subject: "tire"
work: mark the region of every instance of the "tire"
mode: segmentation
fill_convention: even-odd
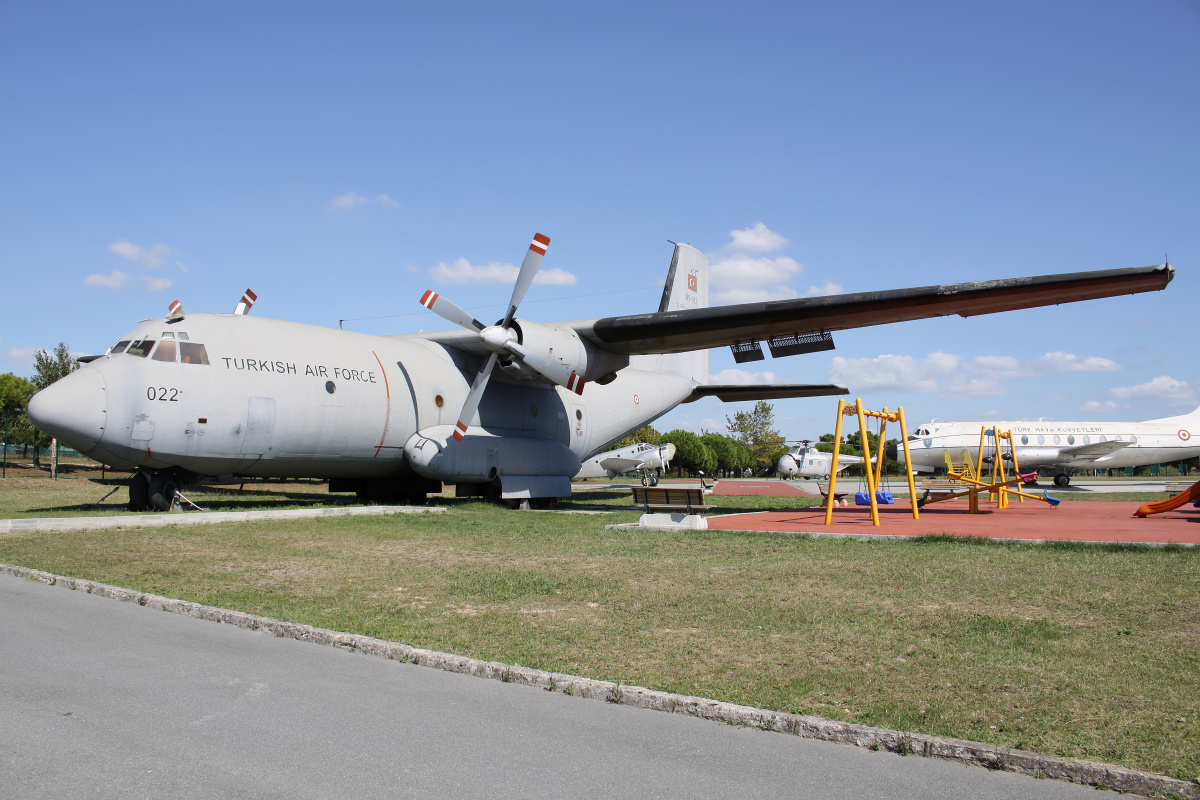
[[[654,475],[650,477],[650,486],[653,487],[658,485],[659,481],[658,476]]]
[[[645,487],[651,486],[651,477],[647,474],[643,473],[641,480],[641,485]]]
[[[129,499],[128,510],[138,512],[150,510],[149,483],[146,474],[139,472],[133,475],[129,481]]]
[[[149,503],[154,510],[162,512],[170,511],[174,503],[176,494],[178,490],[178,483],[174,476],[167,473],[157,473],[149,481]]]
[[[1070,481],[1070,477],[1064,474],[1059,474],[1054,477],[1054,485],[1057,487],[1065,487],[1069,485]]]

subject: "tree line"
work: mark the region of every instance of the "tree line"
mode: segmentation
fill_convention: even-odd
[[[7,438],[4,444],[22,445],[25,456],[32,447],[34,467],[40,467],[40,451],[56,444],[52,438],[34,427],[27,414],[28,403],[33,394],[58,380],[79,367],[79,362],[71,356],[66,342],[60,342],[53,351],[39,350],[34,353],[34,374],[32,379],[23,378],[11,373],[0,374],[0,413],[3,417],[0,424],[7,428]]]

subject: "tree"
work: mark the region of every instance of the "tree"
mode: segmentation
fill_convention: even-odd
[[[727,416],[727,428],[734,437],[753,456],[755,472],[774,466],[777,459],[776,453],[785,445],[785,437],[774,428],[773,406],[765,401],[758,401],[751,412],[737,412],[731,421]]]
[[[648,424],[620,440],[614,445],[612,449],[618,449],[638,443],[660,444],[661,436],[658,431]]]
[[[32,383],[38,391],[43,389],[79,368],[79,361],[71,356],[65,342],[60,341],[51,353],[42,348],[34,354],[34,364],[35,372]],[[34,441],[34,467],[40,467],[40,447],[44,445],[45,437],[40,435]],[[57,452],[57,441],[51,438],[47,444]],[[57,456],[52,457],[52,474],[56,471]]]
[[[748,451],[738,442],[730,437],[715,433],[703,432],[699,438],[701,442],[711,450],[716,460],[716,470],[722,473],[738,473],[752,465],[753,460]]]
[[[690,472],[702,470],[709,473],[716,469],[717,463],[716,455],[694,434],[688,431],[678,430],[673,430],[661,436],[659,443],[672,443],[677,447],[673,463],[680,471],[679,475],[685,468]]]
[[[65,342],[60,341],[51,353],[43,349],[34,353],[35,365],[35,373],[33,379],[33,383],[37,390],[45,388],[78,368],[79,364],[78,360],[71,356],[68,347]]]
[[[36,390],[34,384],[27,379],[16,376],[12,373],[0,374],[0,415],[7,417],[18,409],[24,409],[27,405],[29,399]]]

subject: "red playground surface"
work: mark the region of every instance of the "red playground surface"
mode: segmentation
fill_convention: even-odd
[[[819,496],[814,482],[810,484],[812,490],[807,490],[799,484],[794,484],[782,481],[765,481],[761,480],[745,481],[720,479],[715,485],[711,494],[715,496],[735,496],[808,497]]]
[[[913,520],[908,499],[897,499],[894,505],[879,506],[881,525],[872,526],[868,506],[837,507],[833,511],[833,525],[824,525],[825,506],[791,511],[758,512],[711,516],[707,520],[710,529],[867,536],[905,536],[942,535],[1017,540],[1200,545],[1200,512],[1189,504],[1177,510],[1142,518],[1133,516],[1142,503],[1093,500],[1072,500],[1068,495],[1056,509],[1043,502],[1026,500],[1023,504],[1011,497],[1009,508],[1001,511],[981,497],[980,514],[967,514],[967,499],[943,501],[919,510],[920,520]]]

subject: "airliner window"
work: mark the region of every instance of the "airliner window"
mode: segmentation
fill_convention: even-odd
[[[1060,444],[1060,437],[1056,435],[1053,438],[1053,444],[1057,445]]]
[[[1130,441],[1133,445],[1137,443],[1137,439],[1136,435],[1131,435],[1130,437]]]
[[[167,362],[176,362],[176,343],[173,341],[165,340],[160,342],[152,357],[153,360]]]
[[[1037,437],[1037,441],[1039,445],[1044,445],[1045,443],[1045,438],[1042,434]]]
[[[1091,442],[1090,436],[1086,435],[1083,438],[1084,444],[1090,444]]]
[[[126,351],[127,354],[139,357],[145,358],[153,347],[156,340],[146,339],[131,344]]]
[[[197,364],[208,365],[209,363],[204,345],[187,341],[179,342],[180,361],[185,364]]]
[[[1024,446],[1029,444],[1029,439],[1028,435],[1023,435],[1021,438],[1021,442]]]
[[[1073,435],[1071,435],[1067,437],[1067,442],[1070,446],[1075,444],[1075,439]]]
[[[109,354],[118,354],[123,352],[130,343],[130,340],[122,340],[118,342],[110,349]]]

